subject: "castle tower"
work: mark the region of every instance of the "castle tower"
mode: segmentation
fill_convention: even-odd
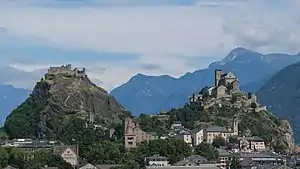
[[[222,70],[216,69],[215,72],[215,86],[217,87],[218,86],[221,79],[222,74]]]
[[[236,114],[233,118],[233,122],[232,126],[233,130],[232,128],[233,131],[233,134],[236,135],[238,135],[238,120],[236,116]]]
[[[135,124],[131,118],[126,118],[125,121],[124,131],[125,143],[125,148],[129,149],[131,148],[135,148],[137,146],[136,143],[136,136],[133,130],[134,130]]]

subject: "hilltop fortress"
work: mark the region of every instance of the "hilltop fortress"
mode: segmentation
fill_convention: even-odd
[[[72,69],[72,68],[71,64],[66,64],[68,65],[63,65],[60,67],[51,67],[48,69],[48,73],[46,74],[53,75],[62,74],[71,76],[80,77],[86,77],[85,68],[81,69],[83,70],[79,70],[76,68]]]
[[[206,109],[216,104],[220,106],[225,103],[231,106],[239,108],[246,108],[249,110],[253,110],[256,112],[262,111],[266,111],[266,106],[263,106],[258,103],[256,95],[254,93],[250,93],[246,94],[242,92],[239,87],[239,80],[232,72],[224,73],[220,70],[215,70],[215,82],[214,86],[208,87],[203,88],[198,94],[193,93],[193,95],[190,99],[190,105],[196,108],[202,109]]]

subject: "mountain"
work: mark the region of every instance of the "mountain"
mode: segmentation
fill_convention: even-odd
[[[9,85],[0,85],[0,125],[4,123],[6,116],[8,116],[14,108],[16,108],[21,103],[29,96],[30,92],[29,90],[18,88],[14,88],[13,86]]]
[[[38,137],[52,139],[58,139],[59,135],[69,123],[72,123],[74,118],[83,120],[101,127],[106,127],[113,123],[120,123],[122,118],[126,113],[123,107],[116,101],[114,97],[110,95],[103,89],[92,83],[86,75],[76,69],[71,70],[71,67],[66,67],[62,68],[54,68],[54,72],[48,72],[43,79],[37,83],[29,97],[7,117],[4,127],[9,136],[13,138],[20,138],[29,137],[34,138]]]
[[[278,53],[274,53],[266,55],[239,47],[231,51],[225,58],[220,61],[210,64],[208,68],[198,70],[192,73],[188,73],[178,78],[171,77],[166,75],[160,76],[149,76],[138,74],[130,79],[128,82],[114,89],[111,93],[124,107],[135,115],[143,113],[148,114],[156,113],[162,110],[163,108],[168,110],[172,108],[182,107],[188,100],[188,97],[194,92],[199,92],[202,87],[213,85],[214,79],[214,69],[221,69],[226,72],[230,71],[239,77],[241,87],[244,91],[251,92],[256,92],[271,75],[283,68],[300,60],[300,54],[294,55],[290,55]]]
[[[260,100],[263,104],[267,105],[271,112],[272,112],[277,116],[281,118],[290,119],[295,135],[298,136],[296,139],[299,143],[300,139],[300,123],[299,125],[300,116],[299,112],[300,108],[300,62],[298,62],[289,66],[288,66],[277,73],[269,79],[263,87],[259,90],[257,94]]]

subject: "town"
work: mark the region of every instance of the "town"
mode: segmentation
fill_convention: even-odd
[[[164,140],[171,139],[180,140],[189,146],[193,150],[202,145],[212,145],[217,151],[217,159],[210,160],[204,155],[194,154],[188,157],[184,157],[174,163],[170,163],[169,157],[158,154],[154,154],[145,158],[145,167],[149,169],[155,168],[166,169],[175,169],[179,168],[184,169],[224,169],[229,168],[236,162],[237,168],[246,169],[250,169],[290,167],[293,168],[300,166],[300,151],[291,146],[292,152],[285,154],[275,153],[273,149],[266,143],[266,140],[256,135],[246,136],[241,134],[239,127],[240,120],[238,115],[234,115],[230,120],[229,126],[210,125],[193,129],[188,129],[179,121],[173,121],[165,133],[158,135],[153,132],[145,132],[137,121],[132,117],[125,118],[122,124],[123,130],[123,135],[122,139],[126,151],[133,151],[142,144],[150,142],[154,140]],[[227,104],[237,108],[242,108],[248,113],[258,113],[261,111],[266,111],[266,107],[259,104],[255,95],[251,93],[245,94],[240,92],[238,79],[232,72],[224,73],[220,70],[215,70],[215,84],[211,87],[207,87],[197,94],[193,94],[189,101],[189,106],[197,110],[203,110],[208,109],[213,106],[221,107]],[[40,150],[49,150],[54,154],[59,156],[66,162],[78,169],[106,169],[119,166],[119,164],[93,164],[80,157],[80,148],[78,143],[67,145],[60,141],[54,140],[46,140],[42,139],[38,140],[24,138],[22,139],[3,140],[1,144],[1,148],[9,148],[20,149],[26,152],[34,152]],[[84,71],[80,72],[77,69],[71,70],[71,65],[67,65],[59,68],[50,68],[47,75],[60,74],[65,74],[81,78],[86,78]],[[115,131],[114,129],[101,126],[97,124],[93,113],[90,113],[86,118],[85,129],[91,126],[95,131],[98,127],[102,129],[107,140],[111,139]],[[169,120],[171,116],[165,113],[150,116],[157,117],[164,121]],[[237,94],[243,100],[237,100],[233,103],[228,104]],[[50,168],[54,169],[56,166],[43,166],[44,169]],[[13,166],[6,166],[11,169],[18,168]],[[30,155],[23,158],[35,158]]]

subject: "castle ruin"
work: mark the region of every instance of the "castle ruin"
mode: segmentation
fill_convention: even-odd
[[[68,65],[63,65],[60,67],[50,67],[48,70],[48,74],[50,75],[54,75],[61,74],[73,76],[78,77],[86,77],[85,70],[85,68],[81,69],[83,70],[79,70],[76,68],[72,69],[72,68],[71,64],[66,64]]]
[[[200,107],[200,109],[206,109],[213,106],[214,105],[223,103],[222,100],[227,100],[229,105],[231,104],[237,107],[247,107],[250,109],[248,110],[253,110],[256,112],[262,111],[266,111],[266,106],[263,106],[258,103],[257,98],[254,93],[249,93],[246,95],[241,92],[239,86],[239,81],[238,79],[232,72],[224,73],[220,70],[216,69],[215,72],[214,85],[210,87],[206,87],[201,90],[202,91],[197,94],[193,93],[192,97],[190,97],[190,105],[197,106],[195,107]],[[240,95],[242,99],[236,100],[233,98],[238,96],[236,95]],[[234,103],[230,103],[231,101],[236,102]]]

